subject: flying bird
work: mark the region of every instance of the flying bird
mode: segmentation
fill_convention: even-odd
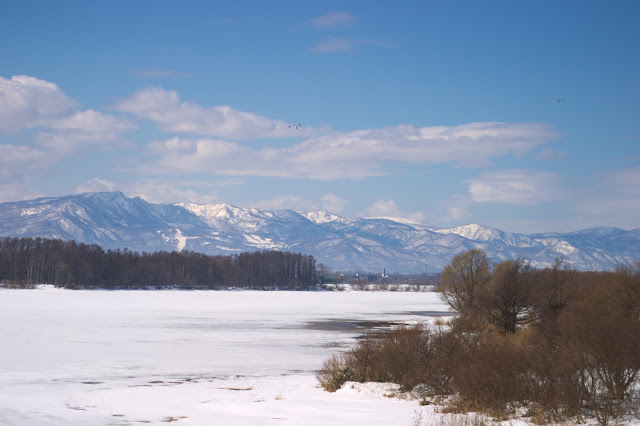
[[[564,102],[565,99],[563,98],[561,98],[556,100],[558,101],[556,102],[561,103],[559,102]]]

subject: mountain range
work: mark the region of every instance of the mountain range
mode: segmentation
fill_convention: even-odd
[[[561,257],[571,267],[581,270],[608,270],[640,259],[640,228],[628,231],[612,227],[597,227],[574,232],[526,234],[507,232],[475,224],[464,225],[451,228],[440,228],[393,218],[353,218],[343,217],[324,211],[298,212],[291,210],[268,211],[240,208],[227,204],[154,204],[137,197],[130,198],[119,192],[99,192],[12,202],[0,203],[0,236],[57,238],[99,245],[106,249],[125,248],[141,252],[190,250],[215,255],[261,250],[284,250],[313,255],[317,261],[334,270],[416,273],[440,271],[458,253],[475,248],[483,249],[493,261],[523,258],[536,267],[546,267]]]

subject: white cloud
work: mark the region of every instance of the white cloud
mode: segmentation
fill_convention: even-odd
[[[78,111],[73,114],[50,123],[49,128],[59,130],[67,130],[88,132],[111,133],[120,133],[129,131],[135,129],[136,125],[127,120],[122,119],[106,114],[89,109],[84,111]]]
[[[264,210],[277,210],[290,209],[296,211],[305,211],[314,210],[318,207],[313,202],[295,195],[282,195],[269,200],[264,200],[253,203],[249,207],[255,207]]]
[[[481,166],[491,164],[491,158],[511,154],[521,156],[535,147],[546,142],[553,134],[546,126],[537,124],[473,123],[454,127],[428,127],[418,128],[406,125],[386,128],[339,133],[335,132],[308,139],[296,145],[279,148],[253,149],[236,143],[214,139],[186,139],[174,138],[161,142],[151,142],[148,146],[149,152],[158,157],[155,161],[147,161],[139,167],[144,173],[152,173],[158,169],[174,173],[193,172],[197,171],[230,176],[264,176],[328,180],[348,178],[361,179],[370,176],[385,175],[391,165],[451,163],[462,166]]]
[[[71,152],[85,149],[92,145],[99,145],[103,148],[113,148],[113,143],[121,140],[121,134],[134,129],[138,127],[130,121],[92,110],[77,111],[72,115],[50,122],[47,129],[36,134],[35,140],[38,144],[53,151],[66,152]]]
[[[458,207],[452,207],[448,209],[448,210],[444,220],[449,223],[452,222],[460,222],[472,216],[466,208]]]
[[[564,159],[569,158],[569,153],[562,151],[556,151],[551,148],[547,147],[539,151],[535,156],[535,158],[543,160],[549,160]]]
[[[318,203],[296,195],[288,194],[290,195],[281,195],[271,199],[254,202],[247,206],[248,208],[253,207],[265,210],[279,210],[288,209],[300,212],[319,210]],[[330,193],[322,196],[321,201],[322,209],[334,213],[339,213],[343,211],[346,200],[340,198],[335,195]]]
[[[335,38],[331,38],[317,44],[313,47],[309,49],[310,52],[316,54],[341,53],[352,53],[356,50],[354,49],[368,46],[379,47],[386,47],[384,48],[392,47],[392,44],[388,42],[372,39]]]
[[[28,182],[0,182],[0,202],[18,201],[32,199],[43,196],[42,194],[31,190],[28,186]]]
[[[510,169],[484,173],[472,179],[469,188],[472,202],[498,202],[521,205],[534,205],[543,202],[559,200],[564,195],[561,186],[561,177],[554,173],[536,170]]]
[[[75,188],[75,193],[96,192],[111,192],[117,190],[117,184],[113,182],[97,178],[92,178],[84,184],[79,186]]]
[[[43,148],[50,151],[50,159],[58,158],[72,149],[82,149],[90,144],[110,142],[120,139],[120,134],[135,129],[135,125],[129,121],[90,109],[83,111],[73,111],[78,106],[77,102],[68,98],[56,84],[32,77],[20,75],[14,76],[9,80],[0,76],[0,130],[13,133],[21,130],[34,128],[38,130],[33,139]]]
[[[92,110],[78,111],[78,103],[68,97],[56,84],[29,76],[20,75],[7,79],[0,76],[0,133],[22,133],[15,137],[9,136],[14,143],[0,145],[0,196],[7,198],[22,198],[35,195],[28,187],[31,178],[48,172],[69,155],[95,146],[108,147],[121,140],[121,133],[134,129],[135,125],[130,122],[111,115]]]
[[[72,154],[74,152],[88,149],[89,147],[105,149],[109,149],[117,145],[116,142],[120,141],[121,137],[118,133],[112,132],[94,132],[72,131],[58,131],[56,132],[40,132],[34,137],[37,144],[53,153],[54,151],[60,157]]]
[[[363,216],[368,217],[391,217],[400,215],[400,210],[396,205],[395,201],[391,200],[377,200],[367,208],[363,214]]]
[[[588,185],[589,189],[575,197],[575,209],[582,227],[600,226],[611,223],[614,217],[616,225],[628,229],[640,228],[640,218],[638,214],[640,207],[640,166],[622,169],[602,171],[595,176],[595,180]]]
[[[33,175],[48,168],[52,161],[56,161],[58,159],[41,149],[27,146],[21,146],[0,144],[0,202],[13,201],[33,198],[42,195],[29,189],[30,180]]]
[[[450,224],[453,223],[458,224],[462,221],[467,219],[472,216],[468,209],[472,203],[468,195],[454,194],[447,201],[442,203],[440,207],[445,212],[440,219],[442,223]]]
[[[168,91],[158,87],[151,87],[139,91],[115,104],[112,108],[119,111],[127,112],[152,121],[165,131],[179,133],[203,135],[233,139],[249,139],[275,137],[302,137],[314,135],[317,131],[307,127],[296,128],[289,123],[279,120],[270,119],[256,114],[236,110],[228,106],[218,106],[206,108],[192,102],[182,102],[176,91]]]
[[[188,180],[154,179],[142,179],[125,185],[122,190],[130,196],[137,196],[149,202],[156,203],[172,203],[185,202],[203,204],[207,204],[219,202],[217,192],[217,187],[243,183],[240,181],[233,182],[227,181],[216,181],[212,182],[208,181]]]
[[[311,20],[312,25],[316,28],[322,30],[334,29],[339,28],[346,28],[352,26],[356,21],[356,16],[352,14],[344,12],[338,12],[317,17]]]
[[[310,49],[311,53],[321,54],[328,53],[353,53],[356,44],[353,40],[342,38],[332,38],[334,39],[327,40],[316,45]]]
[[[424,215],[419,212],[408,213],[401,210],[396,204],[394,200],[378,200],[371,204],[362,214],[363,217],[376,218],[402,218],[418,222],[424,222]]]
[[[322,209],[329,212],[334,213],[339,213],[343,212],[346,204],[347,204],[347,200],[339,197],[332,193],[328,193],[322,196]]]
[[[10,79],[0,78],[0,131],[13,132],[28,128],[45,125],[51,121],[63,116],[70,110],[76,107],[77,103],[65,95],[56,84],[32,77],[17,74]]]
[[[609,171],[605,173],[605,181],[607,186],[610,191],[640,197],[640,166],[637,166],[629,168]]]
[[[34,171],[50,161],[57,159],[47,151],[39,148],[27,146],[15,145],[6,145],[2,144],[0,148],[0,175],[4,178],[14,175],[23,175]]]

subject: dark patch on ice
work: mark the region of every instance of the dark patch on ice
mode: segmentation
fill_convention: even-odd
[[[286,376],[290,374],[294,374],[307,373],[308,371],[309,370],[295,369],[291,369],[293,370],[289,370],[289,372],[285,374],[282,374]]]
[[[66,404],[67,408],[70,409],[80,411],[86,411],[86,408],[78,406],[73,406],[69,404]]]
[[[80,383],[83,383],[81,384],[94,385],[101,384],[104,382],[96,381],[85,381]]]
[[[333,320],[310,321],[305,323],[305,328],[313,330],[332,331],[336,331],[352,333],[378,329],[384,329],[403,324],[402,322],[393,321],[371,320],[345,319],[331,319]]]
[[[253,386],[249,386],[251,387],[242,388],[234,387],[217,387],[216,389],[226,390],[235,391],[249,391],[253,390]]]
[[[390,316],[391,314],[398,315],[396,314],[405,315],[421,316],[428,317],[435,317],[452,316],[456,315],[456,312],[446,311],[406,311],[402,312],[388,313]]]
[[[333,349],[347,348],[352,346],[352,343],[348,342],[330,341],[331,342],[327,342],[313,345],[309,345],[309,346],[326,348]]]
[[[167,417],[161,420],[161,422],[167,422],[165,423],[175,422],[179,421],[179,420],[188,418],[188,416],[180,416],[176,417],[170,416],[171,417]]]

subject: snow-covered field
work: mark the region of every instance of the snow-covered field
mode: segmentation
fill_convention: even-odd
[[[269,424],[292,425],[399,425],[430,424],[437,416],[431,407],[420,407],[416,401],[406,401],[385,397],[394,390],[390,385],[352,385],[332,394],[318,388],[314,373],[329,355],[348,348],[370,322],[410,322],[434,320],[432,316],[448,311],[435,293],[393,292],[310,292],[204,291],[74,291],[51,289],[32,290],[0,290],[0,425],[107,425],[176,423],[186,425],[254,425]]]

